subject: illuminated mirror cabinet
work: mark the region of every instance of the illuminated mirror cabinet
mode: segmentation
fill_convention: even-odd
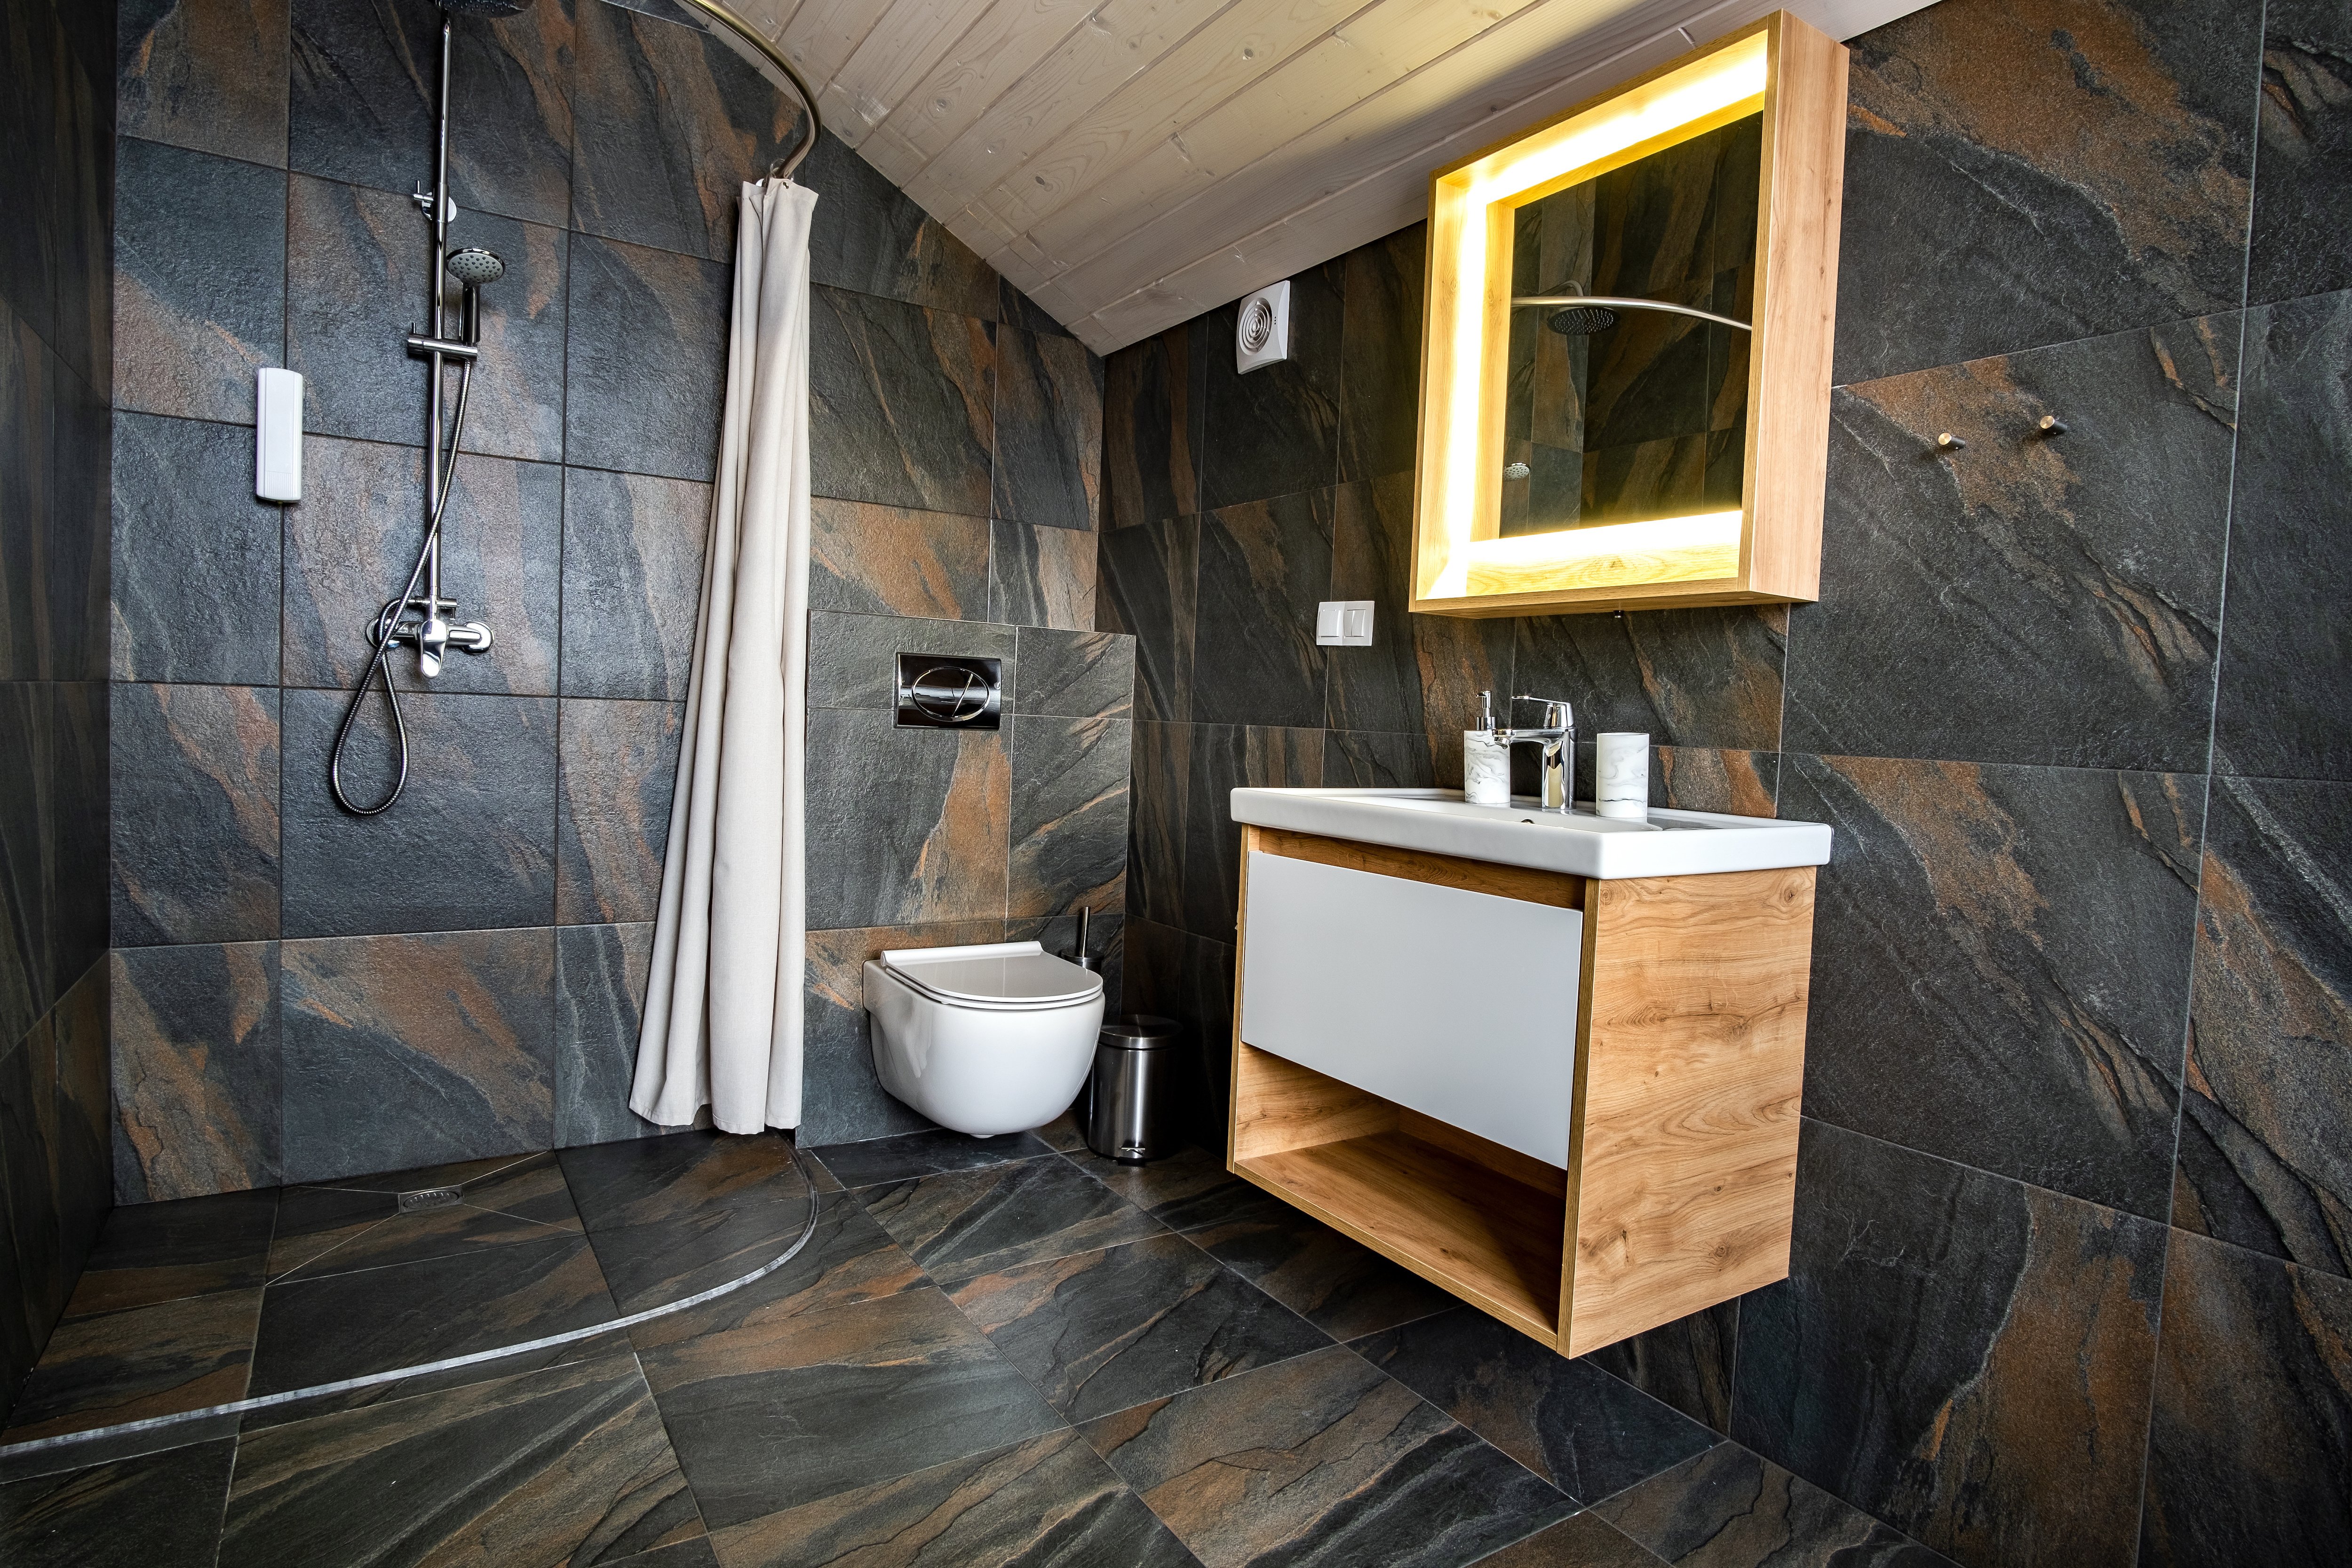
[[[1832,368],[1846,94],[1845,48],[1788,14],[1778,13],[1432,176],[1412,611],[1480,617],[1816,599]]]

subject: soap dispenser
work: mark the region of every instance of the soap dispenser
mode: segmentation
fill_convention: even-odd
[[[1481,692],[1481,727],[1464,732],[1464,768],[1465,800],[1471,804],[1507,807],[1510,804],[1510,761],[1508,747],[1500,739],[1490,691]]]

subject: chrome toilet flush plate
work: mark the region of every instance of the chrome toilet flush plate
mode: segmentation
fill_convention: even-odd
[[[1003,705],[1002,660],[996,658],[901,653],[897,655],[895,723],[899,727],[931,727],[992,731],[1000,729]]]

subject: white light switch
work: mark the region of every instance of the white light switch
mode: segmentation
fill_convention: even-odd
[[[262,368],[257,372],[256,494],[259,499],[276,502],[299,502],[302,499],[303,376],[281,368]]]
[[[1373,639],[1373,616],[1375,601],[1324,601],[1318,604],[1317,621],[1317,642],[1319,646],[1370,646]]]

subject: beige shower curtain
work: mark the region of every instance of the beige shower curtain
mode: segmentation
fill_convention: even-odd
[[[805,618],[808,543],[809,227],[815,193],[774,180],[743,186],[719,465],[686,717],[631,1109],[657,1124],[686,1124],[706,1103],[719,1129],[740,1134],[797,1125],[801,1117]]]

